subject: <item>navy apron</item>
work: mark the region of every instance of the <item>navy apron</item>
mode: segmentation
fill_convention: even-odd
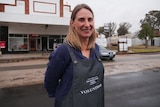
[[[103,83],[104,77],[104,68],[102,63],[95,49],[94,48],[97,59],[83,60],[77,60],[69,45],[66,45],[70,54],[73,64],[73,80],[72,85],[69,91],[63,100],[61,101],[56,102],[56,107],[104,107],[104,81]]]

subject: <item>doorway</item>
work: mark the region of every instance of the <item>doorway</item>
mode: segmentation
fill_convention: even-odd
[[[30,38],[29,41],[30,51],[36,51],[36,38]]]
[[[42,37],[42,51],[47,51],[48,50],[47,47],[47,37]]]

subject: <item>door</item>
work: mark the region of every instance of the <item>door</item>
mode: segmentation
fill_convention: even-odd
[[[47,47],[47,37],[42,37],[42,51],[47,51],[48,50]]]
[[[29,42],[30,50],[31,51],[36,51],[36,38],[30,38]]]

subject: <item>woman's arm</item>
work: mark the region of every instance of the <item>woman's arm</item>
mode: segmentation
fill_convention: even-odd
[[[46,89],[48,93],[49,98],[50,97],[54,97],[55,95],[56,88],[59,83],[59,81],[61,78],[65,70],[68,63],[69,63],[70,57],[67,49],[66,46],[62,45],[58,48],[58,49],[50,54],[49,61],[47,65],[47,68],[45,73],[44,86]]]

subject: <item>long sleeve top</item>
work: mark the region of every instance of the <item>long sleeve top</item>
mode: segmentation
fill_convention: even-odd
[[[47,68],[45,73],[44,86],[46,88],[49,97],[55,97],[55,100],[59,101],[63,99],[69,90],[72,84],[73,74],[73,65],[69,52],[67,48],[63,43],[56,51],[51,52],[50,56],[49,57],[49,61],[47,65]],[[82,55],[81,51],[78,50],[72,47],[72,50],[74,54],[78,61],[78,59],[85,60],[89,60],[84,56]],[[96,57],[96,55],[94,49],[91,49],[90,54],[90,59],[95,59]],[[98,53],[99,50],[97,44],[95,45],[95,49]]]

